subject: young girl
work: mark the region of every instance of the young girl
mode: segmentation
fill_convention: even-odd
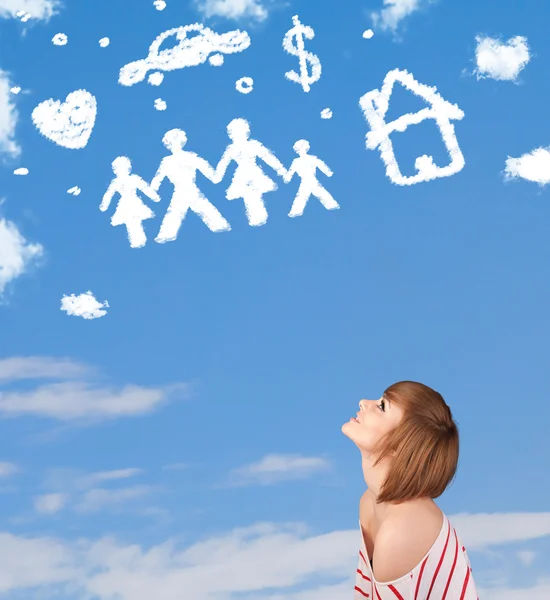
[[[115,226],[122,225],[126,226],[131,248],[143,247],[146,243],[147,238],[142,223],[143,221],[154,217],[154,212],[147,206],[143,202],[136,192],[140,191],[156,202],[160,201],[158,194],[140,176],[131,173],[132,166],[129,157],[119,156],[113,160],[112,165],[115,176],[104,195],[99,208],[102,212],[107,210],[115,194],[119,194],[120,198],[115,211],[111,219],[111,225]]]
[[[362,535],[356,579],[354,600],[478,600],[469,559],[465,549],[455,529],[433,500],[441,495],[455,476],[458,462],[459,433],[449,408],[439,393],[419,382],[403,381],[388,387],[379,400],[361,400],[358,415],[342,426],[342,432],[356,444],[361,453],[364,478],[368,489],[361,498],[359,506],[359,522]]]

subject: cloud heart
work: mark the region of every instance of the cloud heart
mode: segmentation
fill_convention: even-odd
[[[97,110],[96,98],[86,90],[80,89],[68,94],[64,102],[57,100],[49,99],[37,105],[32,113],[32,121],[42,135],[55,143],[66,148],[75,149],[85,148],[94,126]]]

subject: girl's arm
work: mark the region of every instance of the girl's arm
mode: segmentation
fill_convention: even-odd
[[[153,187],[144,180],[142,178],[138,178],[136,185],[136,188],[142,191],[146,195],[154,201],[159,203],[160,199],[158,194]]]
[[[230,145],[225,151],[220,160],[215,170],[215,177],[211,180],[215,183],[220,183],[222,180],[229,164],[233,159],[233,153]]]
[[[258,150],[257,154],[258,158],[262,159],[265,163],[276,171],[279,176],[284,177],[286,172],[286,170],[282,163],[277,159],[273,153],[259,142],[257,142],[258,146]]]
[[[102,199],[102,201],[99,207],[100,211],[106,211],[109,206],[115,193],[119,190],[116,189],[117,184],[115,179],[110,184]]]

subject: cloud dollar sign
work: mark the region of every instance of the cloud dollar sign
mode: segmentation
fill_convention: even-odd
[[[305,92],[309,92],[311,83],[318,81],[321,75],[321,65],[317,56],[305,50],[304,45],[304,37],[309,40],[313,39],[315,34],[312,28],[301,23],[297,15],[292,17],[294,26],[286,33],[283,42],[283,48],[291,55],[298,56],[300,64],[300,74],[293,71],[286,72],[285,77],[290,80],[301,84]],[[308,71],[308,62],[311,67],[311,75]],[[292,43],[295,37],[296,44]]]

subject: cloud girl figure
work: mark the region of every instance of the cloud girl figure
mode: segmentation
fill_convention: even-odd
[[[147,238],[143,227],[142,222],[155,216],[154,212],[147,206],[143,202],[136,192],[139,190],[155,202],[159,202],[160,198],[147,182],[137,175],[131,173],[131,160],[123,155],[113,159],[112,166],[115,176],[104,195],[99,210],[106,211],[117,192],[120,196],[117,207],[111,219],[111,226],[126,225],[130,246],[136,248],[144,246]]]
[[[250,128],[247,120],[240,118],[236,118],[231,121],[227,127],[227,131],[232,142],[227,147],[216,168],[216,182],[220,182],[223,178],[230,162],[235,161],[237,165],[232,181],[226,192],[226,199],[231,200],[243,198],[247,216],[250,226],[260,226],[266,223],[268,216],[263,199],[263,194],[277,189],[276,183],[269,178],[257,163],[257,159],[261,159],[269,166],[275,170],[279,176],[283,177],[286,171],[281,162],[275,157],[271,151],[258,141],[250,138]]]

